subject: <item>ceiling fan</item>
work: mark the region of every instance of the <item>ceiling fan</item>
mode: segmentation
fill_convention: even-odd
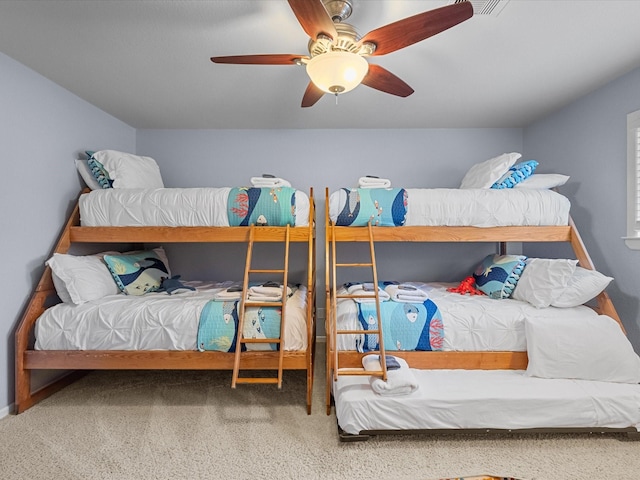
[[[344,22],[351,14],[353,9],[353,0],[287,0],[302,28],[310,38],[308,47],[309,55],[289,54],[266,54],[211,57],[213,63],[267,65],[305,65],[310,80],[302,100],[302,107],[311,107],[326,93],[338,95],[350,91],[361,83],[376,90],[402,97],[410,96],[414,91],[408,84],[381,66],[369,63],[365,57],[381,56],[401,49],[444,31],[472,17],[473,9],[470,1],[464,0],[403,19],[371,31],[360,38],[352,25]]]

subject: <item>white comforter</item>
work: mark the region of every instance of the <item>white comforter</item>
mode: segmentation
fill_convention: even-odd
[[[186,291],[169,295],[165,293],[150,293],[142,296],[112,295],[80,305],[62,303],[47,309],[37,321],[35,328],[35,349],[40,350],[196,350],[198,324],[201,310],[214,295],[229,286],[229,283],[184,282],[189,285],[196,287],[197,291]],[[300,287],[287,301],[284,343],[284,350],[305,350],[307,346],[306,305],[306,288]]]
[[[529,316],[552,318],[561,315],[565,318],[575,318],[576,322],[588,316],[598,316],[594,310],[585,306],[566,308],[558,308],[552,307],[537,309],[527,302],[511,299],[496,300],[485,296],[474,296],[448,292],[446,288],[453,284],[410,282],[423,290],[438,307],[442,316],[444,331],[443,350],[454,351],[526,351],[525,318]],[[350,330],[363,328],[358,321],[356,303],[350,299],[339,299],[337,303],[337,324],[339,330]],[[337,340],[338,350],[355,350],[356,343],[356,335],[340,334]]]
[[[429,189],[409,189],[407,191],[407,205],[406,226],[474,226],[481,227],[504,226],[535,226],[568,225],[570,203],[568,199],[555,191],[542,189],[447,189],[443,188]],[[340,211],[340,190],[330,194],[330,217],[334,223]]]
[[[96,190],[80,196],[79,205],[82,226],[229,226],[227,215],[227,200],[231,187],[209,188],[174,188],[152,189],[112,189]],[[309,197],[298,189],[295,194],[296,215],[295,226],[308,226],[310,204]]]

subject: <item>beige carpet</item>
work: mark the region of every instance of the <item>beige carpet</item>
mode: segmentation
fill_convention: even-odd
[[[532,480],[640,479],[640,442],[620,441],[623,437],[580,435],[484,436],[461,435],[431,436],[381,436],[365,442],[343,443],[338,440],[335,415],[326,416],[324,406],[324,379],[323,358],[318,358],[312,415],[306,415],[304,372],[286,373],[283,391],[268,385],[240,385],[234,390],[230,389],[230,372],[95,372],[18,416],[12,415],[0,420],[0,478],[7,480],[65,479],[348,479],[432,479],[469,475],[500,475]]]

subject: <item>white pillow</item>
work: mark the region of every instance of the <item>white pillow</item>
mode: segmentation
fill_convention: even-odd
[[[88,160],[76,159],[75,162],[76,168],[87,186],[92,190],[97,190],[102,189],[101,185],[99,184],[88,165]]]
[[[518,300],[525,301],[538,308],[542,308],[550,306],[565,290],[576,268],[577,260],[563,259],[554,259],[528,258],[524,269],[512,294],[512,298]]]
[[[614,319],[605,315],[585,316],[577,322],[563,317],[534,317],[525,319],[525,330],[529,363],[526,370],[526,375],[545,378],[563,378],[628,383],[640,383],[640,359],[619,325]]]
[[[163,182],[158,165],[154,159],[150,157],[140,156],[113,150],[101,150],[93,154],[93,158],[102,164],[104,168],[108,173],[112,182],[112,188],[142,188],[147,189],[160,188],[164,188]]]
[[[460,189],[485,189],[489,188],[507,172],[522,155],[514,152],[515,153],[505,153],[501,155],[477,164],[473,165],[466,174],[461,182]]]
[[[566,175],[556,174],[534,174],[515,185],[515,188],[544,189],[549,189],[564,185],[568,181],[570,177]]]
[[[567,285],[558,298],[551,303],[552,306],[564,308],[573,307],[584,304],[598,295],[609,285],[613,278],[604,275],[598,271],[586,269],[577,266]]]
[[[76,256],[68,254],[60,254],[56,253],[46,263],[52,270],[52,277],[58,295],[63,302],[68,303],[80,304],[106,296],[121,293],[110,272],[103,260],[105,254],[118,252],[105,252],[100,254],[83,256]]]

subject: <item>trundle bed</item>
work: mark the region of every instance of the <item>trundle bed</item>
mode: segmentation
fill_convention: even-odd
[[[289,188],[290,197],[281,196],[282,188],[226,188],[108,188],[83,191],[65,226],[16,332],[16,409],[18,414],[73,381],[87,370],[104,369],[167,369],[232,370],[234,366],[234,337],[242,278],[220,283],[192,282],[174,277],[178,284],[161,291],[150,291],[142,295],[126,295],[119,291],[75,303],[58,299],[65,296],[52,273],[53,261],[79,259],[67,254],[73,244],[132,244],[134,248],[154,252],[149,245],[204,243],[246,243],[250,242],[250,230],[255,229],[253,241],[284,245],[288,231],[289,242],[305,245],[294,252],[304,251],[304,278],[288,291],[285,330],[282,335],[284,355],[282,369],[306,371],[307,382],[306,407],[310,414],[315,342],[315,207],[312,189],[309,194]],[[273,344],[247,346],[241,355],[240,366],[242,370],[278,370],[278,347]],[[32,373],[36,370],[70,370],[69,374],[35,391],[32,385]],[[253,216],[251,210],[261,194],[267,203],[288,202],[269,219]],[[220,316],[208,328],[220,337],[200,340],[204,312],[207,308]],[[266,315],[255,307],[258,331]],[[226,201],[235,195],[240,203],[231,205]],[[166,266],[167,278],[172,277]],[[101,255],[103,263],[109,258]]]
[[[326,239],[327,415],[334,403],[341,440],[363,440],[377,434],[465,432],[621,432],[637,439],[640,426],[640,361],[626,337],[622,323],[604,287],[613,279],[597,273],[569,213],[570,201],[552,188],[488,188],[494,181],[483,187],[463,189],[344,189],[326,193],[325,225]],[[483,269],[476,261],[469,269],[479,279],[507,257],[507,242],[565,242],[571,246],[575,259],[531,259],[515,255],[522,262],[506,295],[494,297],[460,289],[455,285],[385,277],[385,272],[377,272],[385,355],[399,360],[401,369],[387,371],[387,379],[348,372],[368,369],[372,350],[381,353],[377,336],[363,335],[357,329],[367,328],[367,319],[378,328],[374,304],[331,295],[335,284],[338,294],[350,291],[354,282],[347,284],[335,275],[336,246],[369,242],[369,221],[374,243],[391,242],[496,242],[495,264]],[[399,285],[422,295],[419,301],[393,302]],[[600,283],[592,293],[579,292],[578,283]],[[415,330],[410,338],[400,328],[401,323]],[[558,280],[563,288],[549,286]],[[364,275],[363,282],[371,282],[371,276]]]

